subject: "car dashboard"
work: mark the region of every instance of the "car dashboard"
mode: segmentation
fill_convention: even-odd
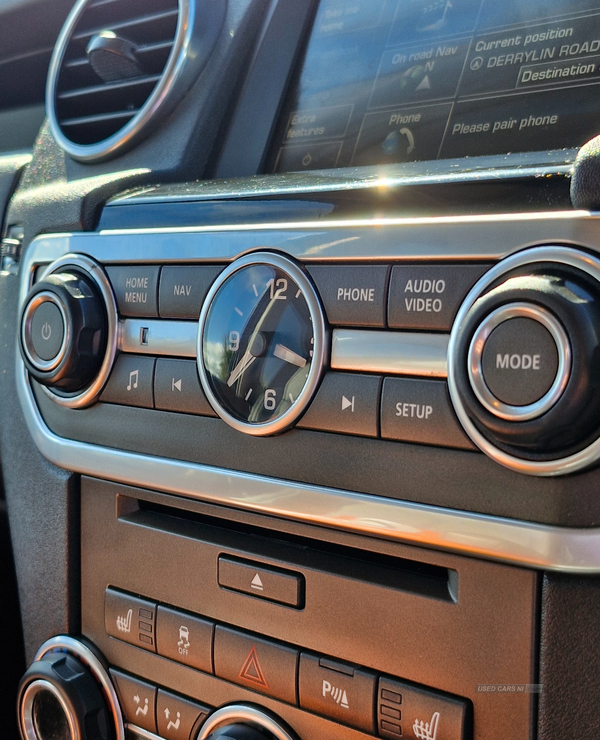
[[[4,207],[0,261],[0,427],[7,606],[2,648],[7,657],[4,711],[8,736],[32,740],[551,740],[598,737],[600,562],[600,256],[597,86],[600,80],[600,4],[594,0],[227,0],[87,0],[50,4],[29,0],[1,8],[8,48],[0,63],[0,198]],[[12,37],[28,18],[17,54]]]

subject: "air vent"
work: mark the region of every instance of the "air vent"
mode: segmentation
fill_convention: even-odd
[[[225,3],[221,0],[80,0],[72,11],[58,40],[51,63],[46,95],[47,112],[53,134],[61,146],[75,158],[86,161],[108,158],[133,145],[150,122],[170,111],[197,77],[213,46],[222,23]],[[215,12],[214,6],[221,6],[221,12]],[[194,32],[201,25],[201,33]]]

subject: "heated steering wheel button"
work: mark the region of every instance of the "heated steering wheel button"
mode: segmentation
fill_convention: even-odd
[[[526,406],[537,402],[549,391],[556,378],[558,370],[558,353],[556,344],[550,332],[540,323],[532,318],[516,317],[505,321],[492,331],[485,344],[482,357],[482,371],[484,380],[491,393],[500,401],[511,406]]]
[[[34,312],[31,322],[30,333],[31,331],[31,343],[35,352],[40,359],[47,362],[53,360],[58,354],[63,342],[65,331],[64,322],[60,311],[54,303],[49,301],[44,301]]]

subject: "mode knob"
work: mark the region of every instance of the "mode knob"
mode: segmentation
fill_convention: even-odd
[[[448,359],[448,382],[455,410],[471,439],[486,453],[508,467],[531,474],[554,475],[569,472],[588,465],[600,456],[600,261],[577,250],[559,247],[540,247],[519,253],[501,262],[482,278],[467,297],[458,314],[451,337]]]
[[[18,713],[21,733],[24,740],[123,740],[124,736],[122,717],[112,685],[100,660],[91,649],[73,638],[64,637],[51,639],[40,650],[34,661],[21,680],[18,697]]]
[[[116,334],[116,309],[110,286],[99,265],[87,257],[73,255],[62,259],[49,267],[40,281],[34,284],[24,302],[20,321],[20,347],[23,360],[31,376],[41,384],[52,390],[54,399],[66,406],[83,406],[95,399],[105,379],[105,370],[112,360]]]

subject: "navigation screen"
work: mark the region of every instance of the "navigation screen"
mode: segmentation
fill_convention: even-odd
[[[282,115],[271,166],[277,172],[382,164],[553,149],[581,146],[600,130],[600,0],[321,0],[305,55]]]

